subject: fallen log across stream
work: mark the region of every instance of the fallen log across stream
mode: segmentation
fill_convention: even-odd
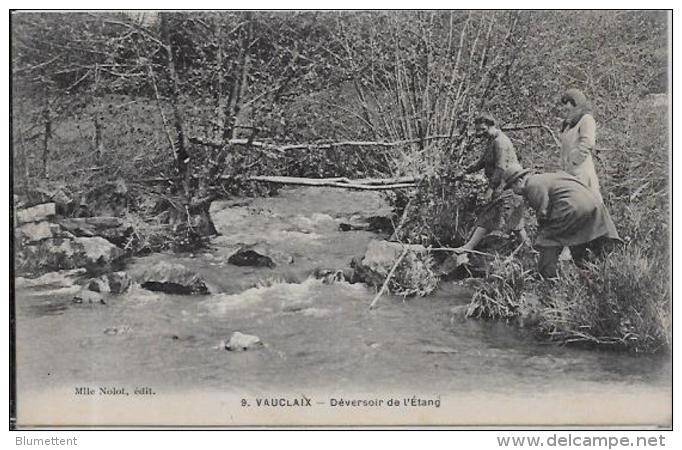
[[[323,178],[312,178],[281,176],[252,176],[248,178],[252,181],[267,182],[279,184],[322,187],[331,187],[362,190],[387,190],[405,188],[413,188],[418,186],[420,182],[424,181],[426,177],[405,176],[390,178],[374,178],[356,179],[352,180],[345,177]],[[462,176],[461,174],[456,176],[440,177],[440,179],[446,179],[450,181],[458,181]]]
[[[345,177],[327,178],[311,178],[280,176],[253,176],[248,179],[253,181],[268,182],[278,184],[323,187],[331,187],[364,190],[385,190],[416,187],[420,179],[416,177],[403,177],[380,179],[363,179],[351,180]]]

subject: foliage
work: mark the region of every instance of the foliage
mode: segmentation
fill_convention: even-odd
[[[525,302],[526,293],[532,290],[536,280],[532,277],[533,273],[532,264],[528,264],[529,258],[518,258],[496,255],[489,267],[486,276],[475,293],[467,310],[467,317],[488,319],[509,320],[521,315]]]
[[[170,248],[184,250],[200,244],[214,231],[207,209],[214,198],[242,193],[268,194],[269,187],[247,181],[251,174],[367,177],[426,176],[417,189],[386,194],[404,218],[396,236],[403,242],[440,246],[461,245],[472,228],[483,199],[484,182],[476,175],[453,184],[446,179],[479,157],[484,145],[473,136],[472,119],[480,111],[492,112],[515,145],[521,164],[541,172],[559,168],[555,138],[560,126],[558,99],[567,87],[578,87],[590,98],[598,125],[598,142],[594,154],[605,202],[628,248],[589,273],[604,284],[611,309],[598,309],[585,277],[568,273],[561,287],[567,307],[555,304],[579,328],[584,314],[613,314],[613,324],[591,324],[592,335],[603,341],[613,338],[634,348],[648,350],[667,340],[663,299],[668,280],[670,212],[667,101],[650,95],[667,91],[667,12],[657,11],[347,11],[323,12],[194,11],[182,12],[12,13],[12,150],[16,193],[29,196],[35,189],[69,191],[76,197],[120,178],[132,189],[128,214],[138,227],[130,246],[142,252]],[[513,303],[542,288],[527,279],[527,261],[496,261],[477,300],[483,307],[474,315],[495,317],[517,314]],[[415,261],[405,266],[405,292],[418,294],[432,289],[432,261]],[[316,143],[371,140],[379,145],[281,151],[263,144]],[[546,333],[557,336],[583,329],[557,326]],[[657,293],[653,304],[643,303],[647,288]],[[583,306],[567,302],[580,294],[587,300]],[[625,295],[625,306],[615,302],[618,295]],[[629,279],[640,280],[642,287],[627,284]],[[640,292],[640,300],[626,296]]]
[[[538,329],[540,333],[563,343],[588,343],[625,349],[635,352],[654,353],[671,345],[671,308],[670,282],[668,276],[668,261],[649,259],[639,246],[627,246],[600,260],[583,268],[568,265],[564,267],[559,279],[544,286],[546,298],[550,299],[550,306],[543,310]]]
[[[389,289],[393,294],[405,297],[414,296],[418,296],[422,297],[431,293],[436,289],[439,279],[434,270],[435,263],[430,254],[425,252],[407,252],[405,256],[396,269],[394,274],[389,283]]]

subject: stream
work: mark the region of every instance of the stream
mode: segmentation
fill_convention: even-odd
[[[221,235],[213,240],[209,252],[194,254],[156,254],[131,260],[126,269],[133,277],[158,260],[180,263],[204,276],[212,295],[184,296],[147,291],[136,285],[122,295],[110,297],[107,305],[73,304],[74,287],[58,282],[42,285],[18,283],[16,294],[17,398],[50,388],[73,390],[74,386],[147,385],[162,393],[196,389],[250,393],[278,390],[282,391],[349,390],[354,392],[425,391],[440,393],[483,393],[487,395],[534,395],[539,392],[575,392],[587,394],[663,392],[666,399],[671,387],[670,357],[633,355],[563,347],[536,339],[530,331],[499,323],[464,319],[452,309],[469,302],[473,291],[455,282],[444,282],[431,297],[403,299],[384,294],[377,310],[367,310],[376,290],[362,284],[326,283],[310,276],[318,268],[347,268],[352,257],[363,254],[369,240],[384,237],[368,231],[339,231],[339,223],[356,216],[382,215],[389,211],[380,194],[319,188],[285,188],[275,197],[214,202],[210,212]],[[227,263],[227,258],[242,244],[266,245],[277,256],[275,268],[238,267]],[[244,352],[228,352],[221,345],[235,330],[261,337],[264,347]]]

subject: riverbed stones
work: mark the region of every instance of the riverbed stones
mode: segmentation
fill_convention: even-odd
[[[198,274],[188,269],[181,264],[174,264],[161,261],[145,270],[139,278],[142,287],[147,290],[164,292],[170,294],[193,295],[205,295],[210,293],[203,278]]]
[[[256,251],[250,248],[243,248],[232,254],[228,259],[228,263],[239,266],[263,267],[274,268],[276,265],[272,258]]]
[[[99,236],[104,238],[118,246],[124,246],[133,231],[132,225],[117,217],[105,216],[97,216],[99,217],[75,218],[63,218],[56,220],[59,225],[70,232],[74,235],[80,237],[90,237]]]
[[[73,303],[78,304],[99,304],[106,305],[106,301],[101,293],[92,291],[88,289],[83,289],[76,294],[75,294],[73,299]]]
[[[377,216],[363,217],[357,216],[353,216],[347,221],[341,222],[339,225],[339,231],[367,231],[381,233],[390,233],[395,229],[391,217]]]
[[[351,264],[355,272],[354,278],[370,285],[381,286],[391,269],[402,253],[405,247],[411,252],[422,254],[426,253],[426,248],[420,245],[414,244],[404,244],[379,240],[372,240],[368,245],[366,252],[362,258],[354,258]]]
[[[254,335],[244,334],[240,332],[234,332],[231,336],[229,340],[225,345],[225,348],[230,351],[245,351],[264,346],[259,337]]]
[[[126,291],[130,286],[132,281],[126,272],[122,271],[113,272],[106,275],[111,293],[120,294]]]
[[[94,236],[96,237],[78,237],[72,240],[77,249],[79,257],[82,258],[82,264],[76,265],[84,265],[86,268],[91,267],[95,267],[99,269],[108,268],[112,267],[116,262],[124,256],[124,252],[120,249],[102,237]]]
[[[57,225],[44,220],[39,222],[31,222],[23,224],[16,229],[16,235],[19,240],[25,244],[35,243],[43,240],[61,236],[61,228]]]
[[[55,203],[44,203],[16,211],[16,218],[18,223],[22,224],[32,222],[41,222],[55,215],[56,213],[56,207]]]
[[[101,293],[110,292],[108,281],[105,277],[98,278],[92,279],[87,283],[86,288],[91,291]]]
[[[92,279],[86,284],[87,289],[96,292],[104,293],[121,294],[127,290],[131,283],[131,279],[126,272],[121,271],[119,272],[112,272],[97,278]]]
[[[77,238],[51,238],[42,240],[36,245],[26,245],[21,248],[18,257],[19,269],[25,272],[40,273],[83,267],[90,273],[102,273],[107,272],[121,264],[124,254],[122,250],[103,238],[99,237],[81,237]]]

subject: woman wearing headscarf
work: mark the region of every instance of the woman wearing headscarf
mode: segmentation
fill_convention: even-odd
[[[561,99],[565,114],[560,137],[561,143],[560,164],[562,170],[574,176],[589,188],[600,202],[602,200],[599,184],[592,157],[592,152],[595,148],[596,134],[596,124],[589,104],[584,94],[579,89],[571,88],[566,91]]]
[[[505,188],[511,188],[515,193],[524,197],[528,203],[536,212],[538,223],[538,230],[535,245],[539,251],[538,271],[545,277],[557,277],[557,264],[561,250],[565,246],[570,248],[575,263],[579,265],[587,258],[589,252],[597,255],[603,252],[610,241],[620,241],[616,228],[602,201],[596,198],[593,191],[580,180],[563,172],[553,173],[531,174],[529,169],[511,168],[505,172]]]

